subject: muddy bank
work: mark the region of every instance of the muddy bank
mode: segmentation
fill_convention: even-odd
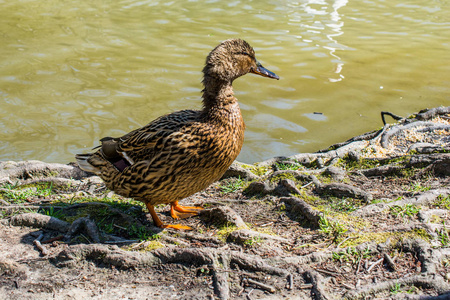
[[[207,189],[184,200],[186,204],[201,205],[206,209],[197,217],[177,221],[196,229],[184,232],[155,228],[142,203],[118,196],[106,189],[100,178],[85,173],[73,165],[49,164],[37,161],[17,162],[0,162],[0,204],[2,215],[0,222],[0,294],[2,299],[118,299],[372,299],[447,299],[450,295],[450,176],[450,107],[441,107],[391,122],[382,128],[318,152],[276,158],[253,165],[235,163],[221,180]],[[166,205],[157,208],[163,222],[173,223]]]

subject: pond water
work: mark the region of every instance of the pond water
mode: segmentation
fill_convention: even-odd
[[[302,152],[312,152],[382,126],[380,111],[388,111],[405,116],[424,108],[450,104],[450,0],[375,1],[319,0],[210,1],[104,0],[18,0],[12,1],[0,0],[0,160],[22,160],[33,159],[63,163],[74,161],[74,155],[96,145],[103,136],[118,136],[143,125],[163,114],[182,109],[200,108],[202,70],[206,55],[222,40],[236,37],[245,39],[255,48],[258,60],[267,68],[281,76],[279,82],[250,74],[235,81],[234,86],[247,126],[245,143],[238,160],[249,163]]]

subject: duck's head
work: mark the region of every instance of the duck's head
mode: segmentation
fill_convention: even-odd
[[[279,79],[279,77],[274,73],[264,68],[255,58],[255,52],[251,46],[246,41],[239,39],[230,39],[225,41],[224,41],[211,51],[206,60],[206,64],[203,71],[205,78],[208,77],[218,80],[231,83],[235,79],[248,73],[253,73],[270,78]]]

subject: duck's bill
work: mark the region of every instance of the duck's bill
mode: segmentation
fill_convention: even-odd
[[[279,76],[263,67],[258,61],[257,63],[257,67],[256,69],[252,69],[251,72],[255,74],[261,75],[261,76],[275,79],[279,80]]]

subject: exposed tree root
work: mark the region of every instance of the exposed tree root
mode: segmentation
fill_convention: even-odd
[[[389,291],[396,285],[414,286],[423,288],[427,288],[435,290],[436,292],[440,294],[448,292],[450,289],[450,285],[445,282],[442,278],[431,276],[413,275],[413,276],[390,280],[362,287],[355,290],[348,291],[344,296],[350,299],[363,299],[368,296],[375,295],[378,293]]]
[[[292,243],[290,240],[276,236],[262,233],[246,229],[240,229],[242,230],[238,230],[231,232],[227,239],[227,241],[242,245],[245,245],[249,241],[262,239],[260,240],[270,240],[288,244]]]
[[[311,205],[300,199],[295,197],[286,197],[284,198],[280,198],[280,201],[284,202],[290,206],[289,210],[292,215],[299,217],[297,216],[303,217],[310,221],[312,225],[317,226],[318,226],[319,222],[321,216],[323,216],[323,213],[319,211],[312,208]]]
[[[381,137],[380,143],[383,148],[387,148],[389,147],[390,139],[402,132],[402,131],[424,126],[428,127],[432,127],[436,124],[432,122],[427,122],[417,121],[419,122],[415,122],[404,125],[400,125],[392,128],[389,130],[385,131],[383,135]]]
[[[421,262],[422,264],[422,273],[426,274],[430,274],[432,275],[436,274],[436,269],[440,262],[442,254],[439,250],[433,249],[429,246],[429,244],[422,240],[418,239],[410,240],[412,239],[407,239],[400,245],[404,251],[408,251],[416,254]]]
[[[317,272],[313,270],[305,271],[305,275],[307,279],[311,282],[313,286],[311,291],[314,298],[314,299],[319,300],[328,300],[333,299],[332,297],[328,295],[329,294],[325,292],[324,283],[324,278]]]
[[[13,183],[20,180],[34,179],[41,177],[52,177],[80,179],[87,176],[87,173],[77,167],[53,163],[46,163],[39,161],[23,161],[17,162],[9,161],[0,162],[0,184],[7,183]]]
[[[36,213],[27,213],[18,215],[11,217],[10,224],[14,226],[26,226],[30,227],[48,229],[57,231],[62,232],[66,232],[69,230],[70,224],[53,217]]]
[[[263,261],[260,257],[247,255],[243,253],[235,251],[231,251],[231,258],[230,265],[237,264],[241,269],[245,269],[258,272],[258,271],[270,274],[282,276],[286,276],[290,273],[287,270],[272,266]]]
[[[253,166],[241,163],[235,162],[234,162],[222,177],[222,179],[228,178],[231,177],[238,177],[242,179],[251,180],[256,180],[260,178],[260,177],[254,174],[250,171],[253,167]]]
[[[242,219],[234,210],[227,206],[222,206],[214,208],[210,209],[200,211],[200,216],[205,222],[209,223],[213,223],[216,225],[231,225],[235,226],[239,228],[249,228]]]
[[[215,269],[213,272],[213,278],[214,292],[218,299],[224,300],[229,299],[230,295],[228,280],[229,280],[229,276],[228,272],[219,269]]]
[[[69,241],[74,235],[82,230],[82,231],[86,232],[87,236],[91,239],[90,241],[94,243],[99,243],[100,241],[100,233],[97,226],[93,221],[86,217],[81,217],[83,218],[79,218],[72,223],[65,237]]]
[[[258,182],[253,182],[245,189],[244,193],[248,195],[265,195],[274,193],[276,186],[270,182],[266,181],[261,182],[257,181]]]
[[[101,266],[114,266],[118,268],[128,269],[131,268],[136,268],[140,266],[152,266],[162,261],[150,252],[143,253],[120,250],[117,246],[109,246],[98,244],[81,244],[79,245],[69,246],[68,248],[60,252],[56,257],[55,264],[60,267],[67,266],[74,267],[79,263],[86,260],[95,262]]]
[[[213,285],[216,296],[220,299],[229,299],[230,294],[228,282],[228,268],[233,266],[255,272],[261,272],[275,275],[284,276],[288,275],[287,271],[267,264],[261,258],[234,251],[226,251],[222,249],[206,248],[189,248],[167,247],[144,253],[124,251],[114,246],[108,246],[94,244],[90,245],[79,245],[71,246],[67,249],[61,252],[56,258],[55,263],[59,266],[75,266],[81,261],[85,260],[92,261],[101,266],[113,266],[124,269],[154,266],[160,264],[167,264],[174,263],[200,266],[205,265],[213,269]]]
[[[440,107],[429,109],[424,110],[420,112],[416,115],[416,119],[421,120],[423,121],[432,119],[438,116],[440,116],[445,115],[450,113],[450,106],[446,107]]]
[[[387,209],[393,206],[402,206],[407,204],[422,205],[430,204],[434,201],[439,197],[446,196],[450,195],[450,189],[437,189],[421,193],[413,197],[395,201],[387,203],[379,203],[368,205],[353,212],[351,214],[355,216],[362,217],[372,216],[382,212]]]
[[[378,176],[390,176],[398,173],[405,169],[404,168],[403,166],[385,165],[386,166],[382,166],[368,169],[362,169],[355,171],[355,173],[361,174],[367,177]]]
[[[106,286],[118,276],[129,276],[113,283],[118,285],[134,281],[135,276],[141,276],[138,282],[148,284],[137,288],[167,288],[166,298],[177,293],[181,298],[194,287],[196,292],[207,290],[202,297],[210,297],[214,288],[214,299],[230,299],[238,297],[253,299],[273,293],[270,297],[327,299],[385,297],[392,287],[400,285],[423,287],[417,294],[448,296],[450,274],[448,267],[450,252],[448,248],[450,191],[447,177],[450,171],[450,154],[446,153],[448,146],[448,118],[441,113],[450,113],[450,107],[421,113],[414,119],[399,118],[399,122],[339,144],[324,151],[277,158],[252,166],[235,163],[225,176],[253,180],[243,192],[245,184],[236,191],[225,195],[216,188],[232,181],[219,182],[204,192],[193,195],[190,200],[208,207],[200,213],[200,218],[180,220],[198,229],[192,232],[176,232],[169,229],[163,230],[152,227],[145,212],[138,206],[108,204],[113,199],[120,204],[127,200],[110,194],[97,176],[84,177],[76,167],[32,162],[19,164],[8,162],[0,164],[0,183],[14,183],[0,188],[1,209],[4,216],[0,223],[1,240],[14,241],[21,252],[13,262],[0,259],[0,294],[4,291],[2,284],[6,283],[11,293],[19,289],[25,296],[33,287],[18,288],[17,278],[26,278],[30,272],[51,270],[45,275],[64,273],[59,282],[72,282],[77,288],[92,281],[86,288],[92,290],[103,273],[110,277],[102,281]],[[47,183],[54,188],[50,197],[33,196],[15,201],[11,186],[18,187],[17,191],[35,189],[41,183]],[[50,213],[48,203],[82,201],[97,197],[99,202],[52,206],[54,216],[59,215],[70,223],[37,213],[11,216],[25,208]],[[417,209],[406,215],[396,215],[392,206]],[[36,250],[40,246],[49,251],[45,258]],[[405,237],[426,237],[427,241],[406,239]],[[2,253],[10,246],[3,242],[0,246]],[[380,148],[380,140],[389,148]],[[375,197],[379,202],[367,205]],[[20,228],[15,226],[28,226],[39,229]],[[65,236],[64,242],[52,242]],[[123,248],[104,244],[118,244]],[[41,284],[29,279],[30,284]],[[11,173],[2,168],[11,167]],[[62,268],[53,273],[55,266]]]
[[[362,199],[366,202],[370,202],[374,197],[368,192],[362,190],[358,188],[347,184],[339,183],[333,183],[324,185],[315,189],[320,194],[326,194],[331,195],[337,197],[348,197],[358,199]]]

